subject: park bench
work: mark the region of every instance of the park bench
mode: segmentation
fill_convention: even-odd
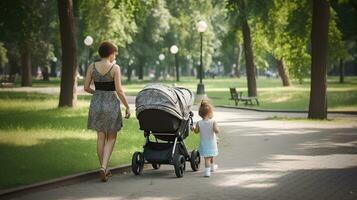
[[[236,88],[230,88],[230,92],[231,96],[230,100],[234,100],[235,101],[235,105],[238,106],[239,101],[241,101],[245,103],[245,105],[253,105],[254,100],[258,106],[259,104],[259,102],[257,97],[249,97],[243,96],[243,93],[241,92],[237,92]]]
[[[5,88],[14,87],[15,85],[15,76],[1,76],[0,81],[0,87]]]

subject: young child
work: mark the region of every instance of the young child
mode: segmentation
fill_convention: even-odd
[[[217,123],[212,119],[213,115],[213,108],[208,102],[203,100],[199,108],[199,116],[203,119],[196,123],[196,126],[190,128],[196,133],[200,133],[200,145],[199,149],[200,155],[204,157],[205,163],[204,177],[210,177],[211,173],[217,169],[217,165],[215,165],[212,158],[218,155],[217,141],[216,134],[219,133],[219,129]]]

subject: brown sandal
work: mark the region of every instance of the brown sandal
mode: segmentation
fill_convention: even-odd
[[[112,174],[110,170],[106,170],[106,175],[108,178],[113,176],[112,175]]]
[[[100,178],[102,182],[107,182],[108,178],[107,174],[106,173],[106,169],[102,167],[101,167],[99,172],[100,174]]]

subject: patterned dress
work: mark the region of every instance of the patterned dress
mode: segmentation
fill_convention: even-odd
[[[94,130],[107,133],[116,133],[121,129],[122,125],[122,118],[120,106],[120,102],[118,97],[116,91],[108,91],[100,90],[96,89],[93,95],[90,103],[88,119],[87,127]],[[94,62],[93,66],[92,79],[96,82],[111,82],[115,80],[111,75],[111,71],[114,65],[110,69],[107,73],[103,75],[98,72],[96,68]]]

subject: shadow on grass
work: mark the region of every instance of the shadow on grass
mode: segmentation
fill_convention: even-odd
[[[98,166],[96,154],[96,139],[87,140],[71,138],[72,139],[44,139],[40,140],[40,143],[32,146],[20,146],[16,145],[0,144],[0,170],[2,174],[1,176],[0,183],[1,188],[5,188],[32,183],[58,177],[72,174],[77,172],[89,170],[97,168]]]
[[[51,179],[86,171],[93,170],[99,168],[99,165],[96,153],[96,139],[63,138],[64,139],[40,139],[39,143],[35,145],[29,146],[2,144],[0,142],[0,169],[1,175],[0,184],[0,189],[29,184],[37,182]],[[110,164],[111,166],[116,165],[129,163],[132,154],[135,150],[140,148],[142,144],[142,140],[137,138],[130,138],[134,141],[128,141],[127,137],[123,138],[119,135],[117,143],[114,149]]]

